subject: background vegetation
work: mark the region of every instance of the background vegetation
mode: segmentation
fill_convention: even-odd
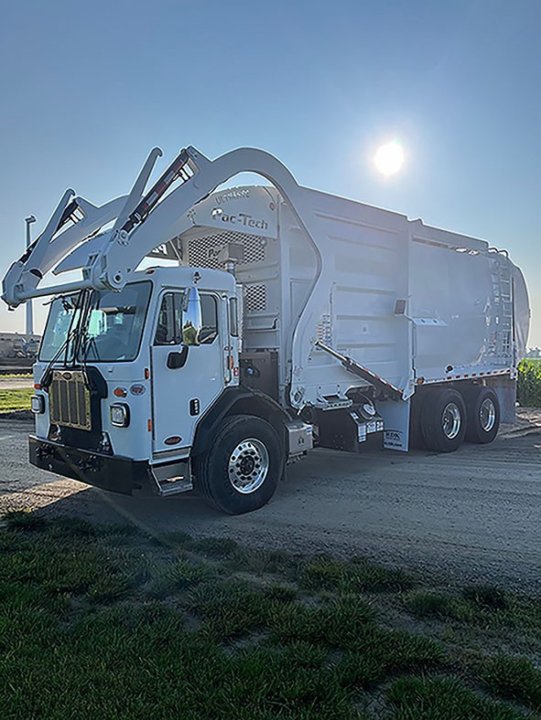
[[[31,397],[34,393],[33,388],[24,388],[22,389],[4,389],[0,390],[0,412],[7,412],[19,410],[30,410],[31,404]]]
[[[541,359],[525,359],[520,362],[518,369],[518,400],[522,406],[529,407],[541,407]]]

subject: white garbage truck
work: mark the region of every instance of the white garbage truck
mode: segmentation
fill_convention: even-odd
[[[514,420],[517,363],[525,346],[529,323],[528,296],[523,276],[505,252],[477,239],[433,227],[400,214],[300,186],[285,166],[270,154],[257,149],[240,148],[211,161],[193,147],[185,148],[154,183],[149,180],[161,150],[152,150],[129,194],[98,207],[68,189],[39,237],[9,269],[3,281],[3,300],[12,308],[36,297],[52,297],[34,376],[35,433],[29,437],[30,462],[40,468],[105,489],[130,494],[165,496],[195,490],[226,513],[242,513],[262,507],[273,495],[288,463],[319,447],[358,452],[367,446],[406,452],[411,445],[442,453],[457,450],[463,441],[488,444],[495,438],[500,422]],[[260,174],[266,184],[222,189],[231,178],[244,171]]]

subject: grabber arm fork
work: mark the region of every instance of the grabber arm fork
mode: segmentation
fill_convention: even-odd
[[[12,308],[33,297],[51,294],[58,290],[67,291],[88,286],[88,283],[78,281],[70,284],[65,283],[58,288],[52,287],[37,288],[44,276],[52,270],[78,246],[94,236],[103,227],[117,218],[117,222],[123,218],[125,213],[130,212],[140,199],[157,158],[163,153],[156,147],[150,154],[128,198],[120,197],[98,207],[81,197],[76,197],[72,189],[66,190],[42,233],[38,237],[18,260],[11,265],[3,280],[2,299]]]

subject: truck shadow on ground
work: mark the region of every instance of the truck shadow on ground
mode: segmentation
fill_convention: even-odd
[[[538,426],[499,436],[492,445],[465,445],[449,455],[417,451],[406,454],[373,450],[354,455],[319,449],[287,469],[287,476],[268,505],[255,512],[238,516],[221,515],[193,493],[164,498],[137,498],[109,493],[35,469],[26,463],[26,427],[7,426],[3,438],[3,470],[0,487],[0,510],[37,509],[42,515],[78,517],[88,522],[133,525],[157,537],[182,530],[194,536],[229,537],[242,544],[313,553],[359,554],[405,567],[424,567],[460,576],[530,588],[539,586],[540,551],[537,539],[541,495],[540,434]]]
[[[409,462],[417,455],[392,457],[384,453],[372,451],[361,456],[354,456],[332,451],[319,451],[302,462],[288,467],[285,474],[269,504],[255,512],[238,516],[226,515],[215,509],[194,491],[164,498],[128,496],[105,491],[41,472],[33,483],[17,494],[17,498],[24,505],[24,495],[45,515],[66,515],[82,517],[90,522],[125,523],[144,527],[151,532],[183,529],[197,530],[202,526],[208,529],[219,527],[230,529],[251,524],[269,527],[275,524],[282,527],[291,524],[296,516],[302,526],[303,518],[316,520],[323,507],[328,515],[345,492],[349,492],[349,510],[361,512],[366,501],[359,489],[363,485],[368,489],[376,466],[383,464],[392,467],[397,461]]]

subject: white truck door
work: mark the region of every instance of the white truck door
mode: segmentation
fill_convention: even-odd
[[[203,326],[200,335],[200,344],[187,347],[182,347],[182,311],[183,293],[179,291],[167,291],[162,294],[151,353],[152,362],[153,440],[153,454],[174,451],[191,445],[197,421],[224,388],[224,362],[223,333],[219,332],[220,298],[212,293],[200,292]],[[177,356],[170,359],[171,354]]]

